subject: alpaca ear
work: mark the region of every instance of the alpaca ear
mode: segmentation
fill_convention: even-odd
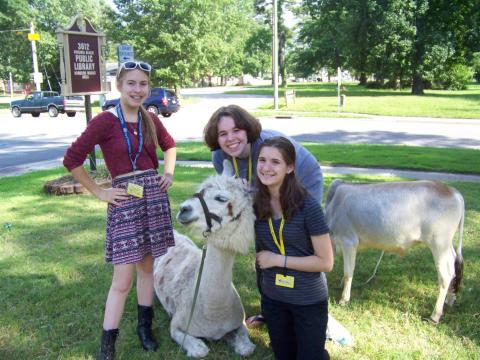
[[[222,176],[229,177],[231,177],[235,176],[235,172],[231,162],[227,159],[226,158],[223,162],[223,169]]]

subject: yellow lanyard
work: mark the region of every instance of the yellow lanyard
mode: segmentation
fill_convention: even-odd
[[[282,255],[285,255],[285,249],[284,245],[283,236],[284,218],[282,216],[279,231],[279,240],[278,240],[274,231],[272,222],[272,218],[271,217],[268,219],[270,231],[274,242],[277,247]]]
[[[252,162],[251,155],[250,153],[248,160],[248,175],[247,180],[250,184],[252,177]],[[237,177],[241,177],[239,175],[239,171],[237,162],[235,157],[232,157],[233,161],[233,165],[235,170],[235,174]]]

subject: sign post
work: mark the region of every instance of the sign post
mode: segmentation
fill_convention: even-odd
[[[42,81],[40,77],[41,75],[38,70],[37,55],[36,45],[36,41],[40,40],[40,35],[34,31],[34,26],[32,21],[30,24],[30,33],[28,34],[28,38],[31,42],[32,52],[32,56],[34,71],[34,75],[33,79],[36,86],[36,90],[39,91],[41,90],[41,86],[40,86]]]
[[[92,116],[91,101],[90,96],[103,94],[107,92],[106,71],[106,39],[104,34],[96,31],[89,21],[80,14],[73,18],[70,25],[65,29],[57,29],[57,39],[60,49],[61,91],[64,96],[77,95],[81,95],[85,96],[85,110],[87,123],[91,120]],[[91,170],[96,170],[95,150],[93,150],[90,157],[90,166]]]

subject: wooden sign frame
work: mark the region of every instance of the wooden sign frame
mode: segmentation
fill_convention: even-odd
[[[76,95],[90,95],[103,94],[107,92],[106,69],[106,38],[104,33],[97,32],[88,20],[84,18],[83,14],[79,14],[72,19],[69,26],[65,29],[58,28],[56,32],[59,46],[60,55],[61,87],[61,92],[63,96]]]

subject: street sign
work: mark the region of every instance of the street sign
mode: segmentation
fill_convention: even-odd
[[[28,33],[28,40],[33,41],[39,41],[40,39],[40,34],[38,33]]]
[[[118,60],[119,64],[123,63],[127,61],[134,61],[134,51],[133,46],[126,44],[122,44],[117,47]]]

